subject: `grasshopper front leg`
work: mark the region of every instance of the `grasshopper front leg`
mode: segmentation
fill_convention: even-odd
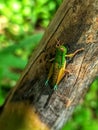
[[[84,48],[82,48],[75,51],[76,52],[66,55],[64,56],[66,57],[70,57],[71,58],[77,54],[79,52],[84,50]]]

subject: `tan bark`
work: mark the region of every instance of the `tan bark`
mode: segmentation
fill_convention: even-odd
[[[32,117],[34,112],[37,113],[39,120],[44,123],[45,127],[40,129],[42,130],[49,129],[53,130],[57,130],[61,129],[63,125],[69,118],[80,99],[84,97],[90,85],[95,78],[98,73],[98,0],[64,0],[62,4],[58,10],[54,18],[47,29],[38,47],[34,52],[31,57],[28,64],[15,88],[10,95],[6,103],[3,111],[1,117],[0,122],[6,114],[6,110],[8,106],[12,104],[17,107],[12,111],[16,111],[20,108],[13,104],[21,103],[28,104],[27,110],[34,107],[34,111],[29,115]],[[54,39],[60,39],[61,43],[69,47],[69,53],[73,52],[79,48],[83,47],[84,51],[76,55],[72,60],[68,61],[67,68],[71,73],[65,76],[61,82],[57,91],[53,91],[50,87],[46,88],[45,86],[45,82],[50,66],[49,59],[55,54],[55,50],[56,40]],[[32,124],[28,123],[28,129],[30,124],[34,130]],[[12,112],[8,108],[8,113]],[[0,124],[0,128],[2,128],[2,124]],[[8,130],[7,127],[3,130]],[[26,116],[23,117],[26,118]],[[36,116],[35,119],[36,121]],[[18,129],[21,130],[23,129]]]

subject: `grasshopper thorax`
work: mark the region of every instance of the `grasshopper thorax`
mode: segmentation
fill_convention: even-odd
[[[65,46],[61,45],[57,46],[56,47],[56,52],[55,61],[54,59],[55,63],[59,64],[60,68],[61,67],[64,65],[65,61],[65,56],[67,52],[67,48]]]

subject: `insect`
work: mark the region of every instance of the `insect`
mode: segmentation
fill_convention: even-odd
[[[75,52],[71,54],[67,54],[67,48],[63,45],[57,44],[56,46],[56,50],[55,59],[54,57],[51,61],[53,60],[53,62],[50,68],[49,73],[47,79],[45,83],[45,87],[46,86],[50,85],[48,84],[51,83],[51,85],[55,91],[56,89],[57,91],[58,85],[59,84],[61,80],[67,72],[68,74],[69,72],[66,68],[66,57],[73,57],[75,55],[79,52],[85,49],[83,48],[79,49],[75,51]]]

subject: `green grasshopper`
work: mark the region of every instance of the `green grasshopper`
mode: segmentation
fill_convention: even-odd
[[[67,54],[67,48],[65,46],[58,44],[56,46],[56,52],[55,59],[54,57],[51,61],[53,60],[53,62],[50,68],[49,73],[47,79],[45,83],[45,86],[48,86],[49,84],[49,79],[51,83],[51,84],[55,91],[56,89],[57,91],[58,85],[59,84],[61,80],[67,72],[68,74],[69,72],[66,68],[66,57],[72,57],[78,53],[79,52],[85,49],[83,48],[79,49],[75,51],[75,52],[71,54]]]

